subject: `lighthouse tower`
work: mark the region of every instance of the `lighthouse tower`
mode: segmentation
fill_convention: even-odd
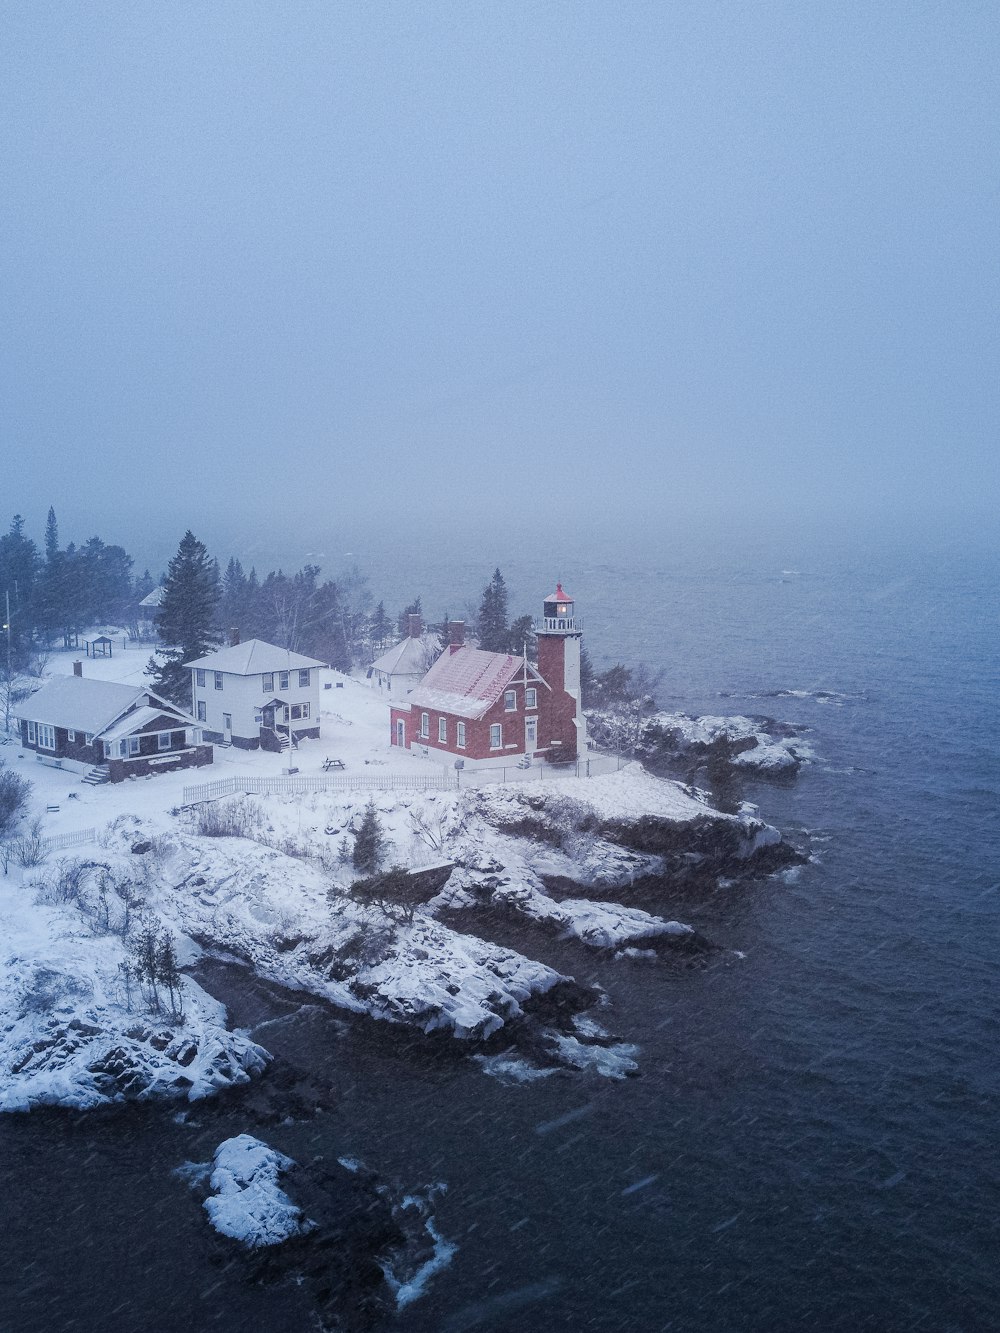
[[[561,738],[565,753],[585,753],[587,748],[586,722],[583,715],[581,689],[581,655],[582,623],[576,619],[574,601],[563,589],[560,581],[554,593],[544,599],[542,619],[536,630],[538,671],[553,691],[564,691],[572,701],[572,708],[567,710],[567,734]]]

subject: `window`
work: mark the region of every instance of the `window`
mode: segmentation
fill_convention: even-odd
[[[420,734],[421,738],[429,738],[429,715],[425,712],[421,713]]]
[[[195,669],[195,683],[197,687],[204,688],[206,684],[206,671],[202,669]]]
[[[28,743],[32,744],[36,744],[36,723],[30,720],[27,724],[27,735]]]
[[[438,723],[438,741],[441,743],[447,743],[447,719],[443,717],[440,717]]]
[[[279,673],[279,690],[287,690],[289,687],[289,673],[286,671]]]
[[[131,736],[127,738],[128,755],[131,757],[138,756],[140,752],[140,738],[137,736]]]
[[[506,711],[515,711],[517,706],[516,701],[516,690],[506,690],[504,696],[504,706]]]
[[[301,705],[293,704],[291,707],[291,716],[293,720],[297,720],[301,718]]]
[[[303,669],[298,671],[298,682],[299,686],[305,688],[309,686],[310,678],[310,673],[309,669]]]
[[[54,727],[48,724],[39,723],[37,726],[37,733],[38,745],[43,748],[55,750],[55,734]]]
[[[75,742],[76,735],[74,730],[68,730],[67,735],[67,742]]]
[[[207,721],[207,708],[205,700],[199,700],[197,703],[197,711],[196,715],[198,721],[203,722]]]
[[[89,746],[93,743],[94,737],[93,733],[85,733],[85,744]]]
[[[223,690],[223,686],[224,682],[223,677],[223,673],[219,672],[214,672],[214,686],[215,690],[219,691]]]
[[[310,704],[307,702],[302,704],[302,711],[301,715],[303,719],[308,719],[310,716]]]
[[[257,725],[261,725],[263,722],[263,711],[260,709],[255,709],[254,714],[254,723]]]
[[[274,688],[274,673],[267,673],[262,676],[262,688],[265,693],[273,692]]]
[[[490,749],[498,749],[502,748],[502,728],[500,724],[492,724],[490,727]]]
[[[526,709],[533,709],[537,708],[537,687],[528,687],[525,692],[525,705]]]
[[[171,749],[171,733],[161,733],[157,734],[157,744],[158,750],[163,751]]]
[[[466,744],[466,723],[460,720],[457,724],[457,746],[460,748],[465,748]]]

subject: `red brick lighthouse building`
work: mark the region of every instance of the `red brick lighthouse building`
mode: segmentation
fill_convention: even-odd
[[[559,584],[552,595],[544,599],[542,618],[536,629],[538,665],[523,656],[486,652],[463,645],[463,624],[452,624],[451,644],[405,701],[391,709],[391,743],[402,748],[415,749],[449,763],[460,758],[469,766],[498,765],[535,758],[552,762],[571,761],[587,749],[586,727],[582,711],[580,672],[582,626],[575,616],[574,602]]]

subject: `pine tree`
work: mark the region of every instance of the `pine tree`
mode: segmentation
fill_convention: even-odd
[[[183,705],[190,702],[190,675],[182,665],[206,655],[213,643],[216,608],[219,596],[216,567],[203,544],[188,530],[168,566],[163,595],[156,620],[161,639],[170,646],[164,650],[162,667],[152,659],[146,671],[154,680],[154,688],[166,698]]]
[[[167,988],[170,1002],[171,1014],[176,1015],[183,1010],[181,984],[181,975],[174,947],[169,934],[165,930],[160,939],[156,954],[156,979]],[[182,999],[180,1009],[177,1003],[178,998]]]
[[[46,561],[50,564],[54,561],[59,551],[58,526],[54,507],[50,506],[47,517],[45,533],[45,549]]]
[[[532,616],[527,614],[519,617],[513,622],[508,633],[508,650],[511,654],[519,655],[526,651],[529,656],[533,655],[535,640]]]
[[[385,647],[391,632],[391,622],[386,612],[384,602],[380,600],[377,604],[371,618],[369,629],[371,644],[374,656],[381,652]]]
[[[477,622],[477,632],[480,648],[486,651],[497,652],[505,652],[509,651],[510,633],[508,622],[508,596],[505,582],[498,567],[490,582],[483,591]]]
[[[386,854],[386,842],[383,828],[373,801],[369,800],[356,835],[352,858],[354,867],[365,876],[371,876],[377,873]]]

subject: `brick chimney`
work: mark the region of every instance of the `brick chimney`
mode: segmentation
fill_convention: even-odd
[[[73,662],[73,676],[82,677],[83,673],[83,665],[81,660],[77,660]]]
[[[449,650],[452,654],[464,645],[464,640],[465,622],[461,620],[449,621]]]
[[[408,613],[408,636],[411,638],[420,638],[422,631],[422,619],[419,613]]]
[[[229,646],[238,646],[241,641],[240,629],[237,627],[231,627],[229,630]]]

